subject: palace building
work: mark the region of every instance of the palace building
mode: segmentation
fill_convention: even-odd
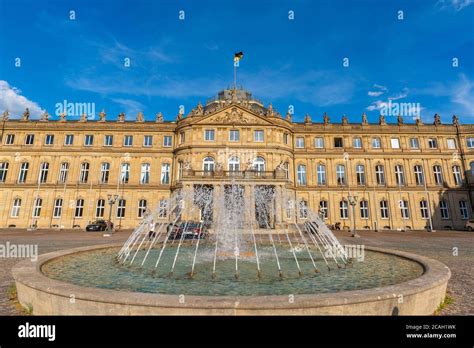
[[[135,228],[150,209],[159,209],[162,220],[169,219],[168,199],[177,189],[205,187],[223,195],[230,183],[241,185],[245,195],[263,185],[286,201],[275,204],[270,219],[275,229],[292,221],[305,222],[308,209],[320,213],[328,224],[340,223],[341,228],[350,228],[354,217],[357,229],[428,229],[431,221],[434,229],[463,229],[466,222],[472,216],[474,177],[474,125],[461,125],[455,115],[452,124],[442,124],[437,114],[431,124],[414,123],[405,124],[400,116],[396,124],[388,123],[381,115],[378,124],[369,123],[364,113],[360,123],[349,123],[346,117],[336,124],[325,114],[321,122],[316,122],[307,114],[303,123],[293,122],[291,114],[281,115],[270,104],[266,107],[245,90],[223,90],[204,105],[198,104],[188,115],[178,114],[174,122],[164,121],[160,112],[152,122],[139,113],[135,121],[127,121],[123,113],[115,120],[108,120],[102,111],[97,120],[91,121],[84,115],[80,120],[70,121],[64,114],[57,120],[49,120],[46,112],[38,121],[30,119],[28,111],[18,119],[9,119],[5,112],[2,122],[0,153],[0,228],[84,228],[91,220],[111,218],[117,228]]]

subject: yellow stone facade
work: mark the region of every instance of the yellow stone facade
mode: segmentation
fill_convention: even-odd
[[[201,184],[213,187],[215,194],[222,194],[226,184],[232,182],[242,184],[247,194],[256,185],[270,185],[283,200],[277,200],[273,220],[276,227],[295,220],[305,221],[304,203],[313,211],[326,212],[327,224],[341,223],[341,228],[350,228],[353,210],[347,201],[349,196],[358,196],[354,209],[357,229],[423,229],[428,227],[431,216],[434,229],[461,229],[472,215],[474,155],[474,125],[460,125],[455,117],[453,124],[441,124],[438,117],[432,124],[402,124],[387,124],[382,117],[378,124],[368,124],[364,114],[360,123],[332,122],[326,114],[322,122],[313,122],[308,115],[303,123],[292,122],[290,114],[282,116],[270,106],[266,107],[247,92],[225,90],[204,105],[200,104],[187,115],[179,114],[174,122],[163,121],[160,114],[155,121],[144,121],[140,114],[135,122],[126,120],[122,114],[115,120],[106,120],[103,113],[97,122],[82,118],[78,121],[58,120],[3,119],[0,150],[0,227],[83,228],[96,217],[107,219],[110,211],[115,227],[134,228],[139,224],[146,207],[152,210],[168,198],[175,190]],[[110,210],[108,195],[119,197]],[[170,218],[168,211],[162,219]],[[296,205],[296,211],[287,208]]]

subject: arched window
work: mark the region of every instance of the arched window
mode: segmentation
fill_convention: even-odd
[[[142,163],[141,168],[140,184],[148,184],[150,180],[150,164],[148,163]]]
[[[319,163],[317,166],[317,184],[320,185],[326,185],[326,167],[323,163]]]
[[[306,201],[305,200],[301,200],[299,203],[299,212],[300,218],[304,218],[304,219],[308,217],[308,206]]]
[[[214,171],[215,163],[213,158],[211,157],[205,157],[203,161],[203,168],[204,172],[209,173]]]
[[[258,157],[254,159],[253,163],[253,167],[255,171],[260,172],[264,172],[265,170],[265,159],[261,157]]]
[[[336,167],[336,172],[337,184],[340,185],[345,185],[346,180],[345,179],[345,166],[341,164],[338,164]]]
[[[343,219],[348,219],[348,201],[346,200],[341,200],[340,203],[340,218]]]
[[[328,217],[328,201],[324,200],[321,200],[319,203],[319,212],[320,216],[324,219],[327,219]]]
[[[228,165],[228,170],[231,171],[240,171],[240,160],[237,156],[233,156],[229,158]]]
[[[5,182],[9,166],[9,163],[7,162],[0,162],[0,182]]]
[[[100,181],[102,184],[108,183],[109,179],[110,167],[110,163],[106,162],[104,162],[101,164]]]
[[[22,202],[21,198],[15,198],[12,204],[11,217],[18,217],[20,213],[21,204]]]
[[[369,217],[369,210],[368,201],[366,200],[361,200],[359,204],[360,206],[360,218],[363,219],[368,219]]]
[[[454,165],[452,168],[453,172],[453,176],[455,184],[458,185],[462,185],[462,181],[461,170],[459,165]]]
[[[62,162],[60,166],[59,178],[58,179],[59,183],[65,183],[67,179],[69,167],[69,163],[65,162]]]
[[[39,179],[40,183],[46,183],[48,175],[49,167],[49,163],[47,162],[42,162],[40,166]]]
[[[360,185],[365,185],[365,166],[361,164],[357,164],[359,165],[356,165],[356,172],[357,184]]]
[[[81,165],[80,173],[80,177],[79,179],[80,183],[87,183],[88,179],[90,164],[87,162],[83,162]]]

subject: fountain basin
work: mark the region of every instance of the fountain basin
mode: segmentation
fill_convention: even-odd
[[[20,262],[12,270],[16,284],[19,302],[24,306],[31,306],[35,315],[391,315],[395,314],[406,315],[421,315],[432,314],[443,300],[450,275],[448,267],[437,261],[421,256],[403,252],[365,246],[366,250],[408,260],[419,264],[422,268],[421,276],[396,284],[366,289],[320,293],[299,293],[295,290],[284,295],[248,295],[242,296],[232,295],[228,296],[214,295],[191,295],[182,290],[172,293],[150,293],[81,286],[47,277],[42,270],[44,265],[75,254],[99,251],[117,247],[120,245],[103,245],[65,250],[41,255],[35,263],[28,260]],[[315,276],[315,283],[319,279]]]

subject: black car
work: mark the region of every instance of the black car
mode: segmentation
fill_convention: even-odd
[[[104,220],[96,220],[86,226],[86,231],[103,231],[107,230],[108,222]],[[110,229],[113,229],[113,223],[110,222]]]

